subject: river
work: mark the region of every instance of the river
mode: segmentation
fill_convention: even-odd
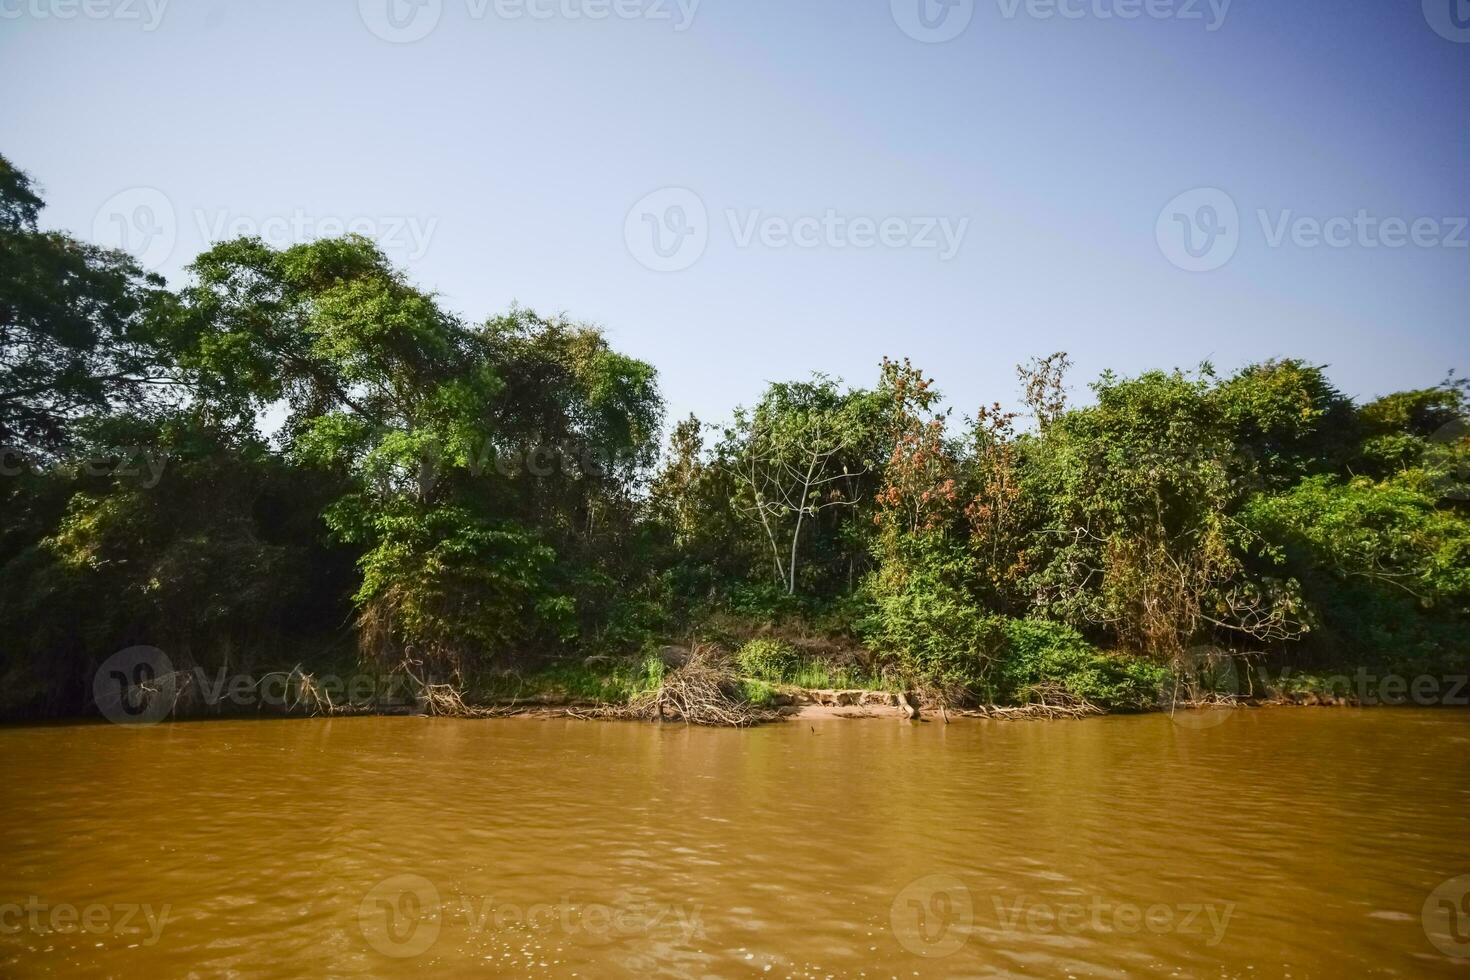
[[[1470,975],[1470,774],[1470,712],[1426,709],[1272,708],[1063,721],[912,723],[886,719],[798,721],[744,731],[546,719],[461,720],[390,717],[168,723],[137,729],[96,723],[0,729],[4,782],[0,828],[0,974],[121,976],[460,975],[740,977],[1401,977]]]

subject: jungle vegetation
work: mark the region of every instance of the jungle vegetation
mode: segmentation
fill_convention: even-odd
[[[627,694],[662,668],[658,650],[698,642],[726,649],[752,684],[925,687],[955,698],[1014,705],[1061,694],[1111,708],[1149,708],[1172,686],[1200,693],[1223,661],[1320,672],[1357,664],[1417,674],[1465,669],[1470,590],[1470,403],[1459,379],[1359,403],[1335,389],[1323,367],[1295,359],[1268,360],[1222,376],[1210,366],[1098,377],[1082,399],[1069,399],[1068,357],[1055,353],[1018,367],[1018,399],[955,414],[917,365],[886,359],[863,386],[819,374],[770,385],[722,426],[666,418],[654,366],[614,351],[598,328],[520,308],[470,323],[409,281],[366,239],[350,236],[275,249],[253,238],[219,243],[193,260],[187,285],[174,290],[126,256],[41,227],[42,200],[29,176],[0,157],[0,710],[14,717],[85,711],[95,666],[120,647],[148,643],[183,665],[320,669],[404,663],[489,693],[549,684],[574,695]]]

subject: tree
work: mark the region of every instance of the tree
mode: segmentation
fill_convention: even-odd
[[[405,280],[368,240],[352,236],[275,250],[251,238],[219,245],[193,264],[198,283],[185,293],[195,344],[188,363],[210,380],[202,396],[228,414],[254,411],[279,400],[287,405],[284,446],[296,463],[340,474],[351,488],[324,508],[325,523],[339,539],[361,548],[358,631],[364,655],[391,665],[405,656],[454,673],[525,648],[553,648],[595,625],[579,613],[608,606],[621,587],[623,540],[615,540],[632,525],[634,484],[651,458],[661,409],[652,367],[612,351],[598,331],[519,310],[471,329]],[[575,450],[577,446],[599,450],[596,461]]]
[[[1082,628],[1105,628],[1120,642],[1180,667],[1191,644],[1217,633],[1245,642],[1282,643],[1297,637],[1304,627],[1291,583],[1248,573],[1242,557],[1257,543],[1234,517],[1247,486],[1239,471],[1229,428],[1211,394],[1213,375],[1207,365],[1199,374],[1151,372],[1126,380],[1107,374],[1093,386],[1099,404],[1061,416],[1032,450],[1026,493],[1044,507],[1044,521],[1032,549],[1035,571],[1027,578],[1038,610]]]
[[[88,416],[142,408],[183,384],[167,353],[165,325],[171,298],[159,276],[145,275],[127,255],[86,244],[61,233],[38,231],[37,218],[43,203],[25,174],[0,156],[0,445],[46,459],[67,448],[69,432]]]
[[[734,427],[725,431],[725,465],[740,487],[735,506],[757,524],[769,546],[776,580],[790,596],[796,593],[803,527],[831,508],[852,508],[857,502],[857,480],[868,468],[857,459],[865,439],[863,403],[866,393],[840,391],[837,382],[817,374],[810,382],[773,383],[753,412],[737,408]]]

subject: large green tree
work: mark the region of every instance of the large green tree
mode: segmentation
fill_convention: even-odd
[[[159,277],[143,273],[128,255],[85,243],[60,232],[39,230],[38,217],[43,204],[28,176],[0,156],[0,446],[47,460],[66,448],[77,424],[98,414],[138,409],[179,388],[181,380],[163,342],[170,295]]]

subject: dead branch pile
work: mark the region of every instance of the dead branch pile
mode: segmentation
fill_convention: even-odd
[[[1016,706],[982,705],[960,712],[965,715],[1008,720],[1034,718],[1078,718],[1104,714],[1104,710],[1056,683],[1048,682],[1032,686],[1027,693],[1029,699],[1027,703]]]
[[[424,664],[410,655],[406,655],[394,672],[400,672],[406,676],[417,703],[417,710],[422,714],[461,718],[502,716],[514,713],[516,709],[515,704],[488,707],[472,706],[465,703],[461,686],[455,683],[436,681],[421,672]]]
[[[691,724],[732,727],[743,727],[772,720],[780,716],[777,712],[755,706],[744,697],[736,673],[711,647],[696,646],[685,664],[667,672],[657,687],[637,694],[625,705],[569,712],[578,717],[606,717],[656,721],[673,720]]]

